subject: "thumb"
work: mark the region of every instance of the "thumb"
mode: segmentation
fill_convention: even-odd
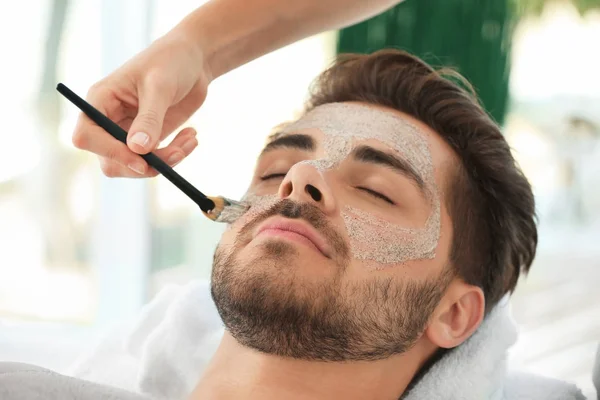
[[[168,97],[160,93],[157,87],[150,85],[150,87],[141,88],[140,92],[138,113],[133,121],[128,133],[127,144],[130,149],[135,152],[141,154],[145,154],[151,151],[157,147],[161,134],[165,115],[170,104],[165,100]]]

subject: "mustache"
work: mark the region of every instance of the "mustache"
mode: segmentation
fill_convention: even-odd
[[[318,207],[309,203],[302,203],[287,199],[283,199],[258,215],[240,231],[240,236],[244,236],[251,233],[255,227],[269,218],[276,216],[281,216],[290,219],[302,219],[311,225],[314,229],[318,231],[331,246],[333,251],[336,256],[344,259],[349,259],[350,255],[350,248],[340,233],[329,223],[327,215]]]

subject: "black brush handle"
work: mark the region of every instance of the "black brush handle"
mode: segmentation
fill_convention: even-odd
[[[164,176],[197,204],[203,211],[207,212],[215,208],[215,203],[196,188],[176,172],[166,163],[153,153],[140,155],[145,161],[157,171]],[[56,89],[60,93],[83,112],[94,122],[122,143],[127,144],[127,132],[118,125],[76,94],[63,84],[59,83]]]

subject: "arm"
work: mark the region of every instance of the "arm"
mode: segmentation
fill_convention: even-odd
[[[174,30],[182,32],[196,42],[206,57],[210,74],[210,78],[214,79],[252,60],[292,43],[321,32],[345,27],[360,22],[378,14],[401,2],[401,0],[308,0],[298,1],[266,0],[212,0],[186,17]]]
[[[139,155],[152,151],[172,167],[189,155],[197,145],[196,132],[190,128],[182,130],[166,148],[157,149],[159,144],[198,110],[206,98],[208,85],[215,79],[231,70],[270,52],[312,35],[350,25],[382,12],[402,0],[211,0],[188,15],[170,31],[91,88],[86,98],[89,102],[128,131],[127,145],[115,140],[81,113],[72,138],[75,147],[98,154],[103,173],[110,177],[151,177],[157,175]]]

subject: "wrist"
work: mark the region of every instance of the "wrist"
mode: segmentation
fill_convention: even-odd
[[[209,83],[221,75],[216,67],[219,49],[226,38],[215,29],[214,24],[214,18],[211,18],[211,1],[200,7],[186,17],[168,33],[176,40],[184,43],[191,53],[193,58],[198,60]]]
[[[192,14],[178,24],[165,35],[164,39],[172,43],[175,43],[185,49],[192,61],[192,65],[198,65],[209,84],[216,78],[211,67],[211,55],[215,53],[209,45],[208,47],[209,42],[205,40],[205,38],[198,23],[189,20]]]
[[[291,29],[288,23],[283,23],[280,13],[273,9],[273,0],[254,0],[251,8],[245,7],[240,8],[248,0],[211,0],[206,3],[184,18],[173,30],[194,44],[196,51],[202,54],[204,67],[207,75],[211,81],[228,72],[270,51],[280,47],[285,40],[287,29]],[[273,28],[279,26],[279,33]]]

